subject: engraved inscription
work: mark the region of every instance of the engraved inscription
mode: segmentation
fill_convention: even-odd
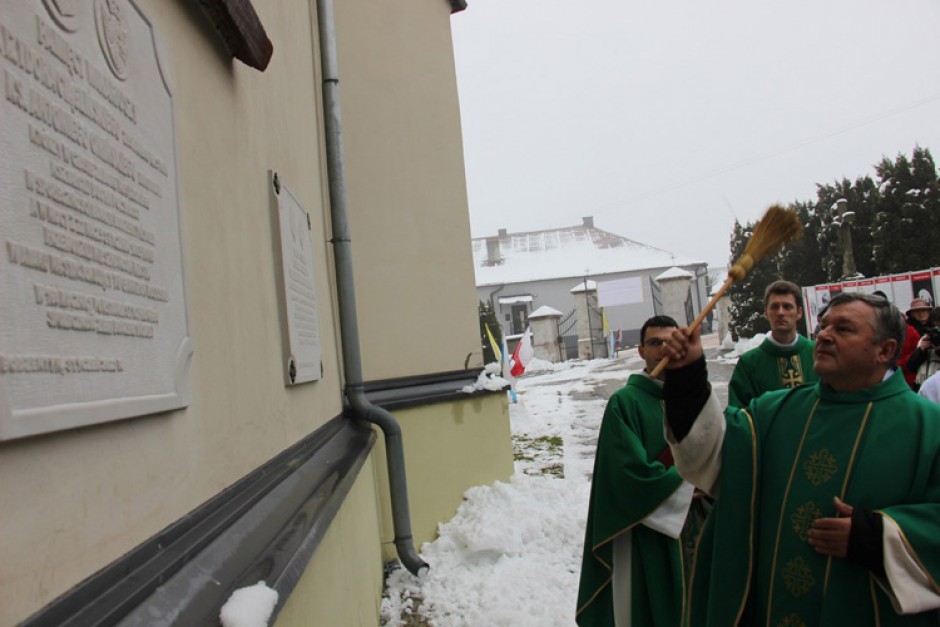
[[[321,352],[316,300],[314,259],[309,230],[308,215],[284,184],[279,183],[277,195],[277,208],[279,220],[284,302],[288,358],[286,360],[288,383],[293,384],[316,380],[321,377]]]
[[[121,360],[98,357],[77,357],[65,358],[54,356],[42,356],[0,355],[0,374],[13,373],[39,373],[72,374],[91,372],[119,372],[124,369]]]
[[[0,12],[0,108],[4,122],[0,129],[0,185],[5,191],[0,211],[0,318],[21,332],[0,337],[0,440],[34,433],[25,417],[67,411],[82,404],[102,404],[74,411],[83,424],[180,407],[189,402],[179,393],[190,351],[179,230],[172,101],[156,50],[152,22],[129,0],[45,0],[41,3],[5,3]],[[45,386],[42,377],[66,374],[77,383]]]

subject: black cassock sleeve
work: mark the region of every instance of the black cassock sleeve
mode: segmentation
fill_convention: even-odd
[[[691,429],[697,416],[704,406],[711,392],[711,388],[707,378],[706,362],[704,357],[678,369],[666,369],[663,391],[666,418],[676,441],[681,441]]]

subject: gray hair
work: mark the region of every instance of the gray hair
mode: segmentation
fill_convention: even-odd
[[[873,309],[871,323],[875,333],[875,342],[880,343],[893,338],[897,343],[897,348],[888,366],[893,369],[897,363],[906,333],[906,323],[902,314],[893,304],[881,297],[858,292],[842,292],[832,298],[829,304],[829,311],[833,307],[859,301],[866,303]]]

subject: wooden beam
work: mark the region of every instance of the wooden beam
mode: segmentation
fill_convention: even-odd
[[[261,71],[265,70],[273,54],[273,44],[267,36],[258,16],[249,0],[197,0],[222,37],[234,57],[244,63]]]

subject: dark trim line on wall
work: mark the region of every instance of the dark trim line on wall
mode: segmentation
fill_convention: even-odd
[[[286,601],[358,475],[377,438],[372,430],[342,416],[335,418],[178,521],[73,588],[21,624],[25,627],[53,625],[65,627],[123,625],[218,625],[218,611],[234,590],[263,580],[280,594],[276,613]]]
[[[218,625],[218,612],[233,590],[263,580],[280,593],[276,613],[282,608],[359,473],[377,438],[372,429],[339,415],[320,428],[108,566],[95,573],[22,623],[22,627],[141,625]],[[388,410],[461,400],[495,393],[486,389],[467,394],[458,390],[475,382],[483,368],[479,368],[372,381],[365,384],[367,398]]]
[[[477,390],[471,393],[461,391],[462,387],[475,383],[483,368],[470,369],[371,381],[364,384],[366,397],[371,402],[387,410],[400,409],[443,402],[450,402],[492,394],[491,390]]]

